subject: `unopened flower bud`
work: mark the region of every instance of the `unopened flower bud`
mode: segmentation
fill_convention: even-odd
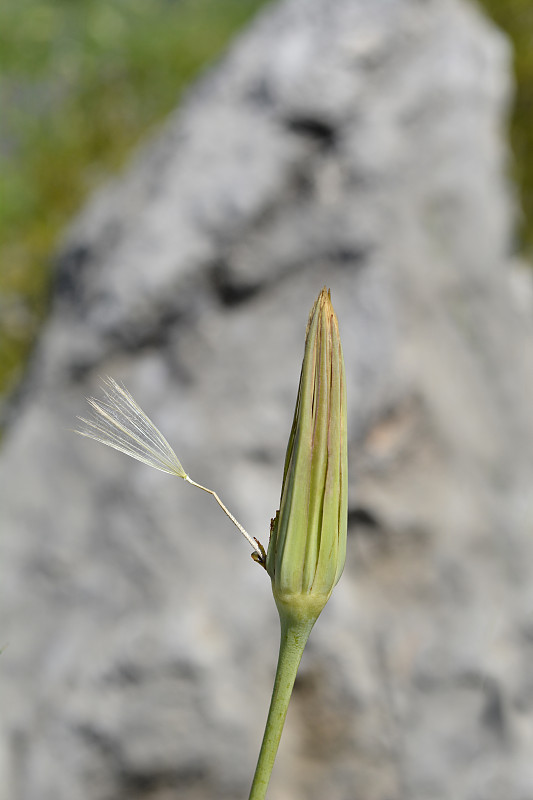
[[[341,575],[345,563],[347,518],[347,433],[345,372],[337,319],[328,292],[324,287],[315,303],[308,320],[304,356],[294,418],[286,455],[279,511],[273,520],[266,564],[280,616],[314,622],[324,607]]]

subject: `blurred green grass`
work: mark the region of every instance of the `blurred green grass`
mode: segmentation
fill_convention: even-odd
[[[121,166],[134,145],[176,105],[181,91],[202,68],[212,61],[265,0],[124,0],[0,0],[0,397],[15,385],[47,308],[51,256],[59,234],[91,190]],[[517,97],[510,130],[515,159],[514,173],[521,195],[524,218],[520,233],[522,250],[530,256],[533,252],[533,32],[533,3],[529,0],[482,0],[482,5],[513,40],[516,52]]]
[[[518,186],[523,215],[518,232],[518,248],[529,261],[533,261],[533,4],[532,0],[480,0],[480,5],[501,29],[507,33],[514,47],[514,69],[516,81],[516,91],[510,125],[510,138],[514,159],[512,170],[513,177]]]
[[[46,310],[50,280],[50,258],[59,234],[90,191],[118,168],[142,136],[176,106],[181,91],[201,69],[214,60],[264,0],[83,0],[0,0],[0,396],[14,386]]]

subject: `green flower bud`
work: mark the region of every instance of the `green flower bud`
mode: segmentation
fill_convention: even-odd
[[[347,433],[345,372],[337,318],[331,303],[330,294],[324,287],[314,305],[307,325],[305,349],[294,418],[286,455],[279,511],[272,522],[266,567],[271,578],[274,596],[281,617],[314,622],[324,607],[341,575],[345,563],[347,519]]]

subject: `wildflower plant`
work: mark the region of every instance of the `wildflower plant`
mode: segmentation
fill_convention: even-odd
[[[347,448],[345,372],[337,319],[331,303],[330,293],[324,287],[312,308],[307,327],[304,355],[294,417],[286,454],[279,509],[271,523],[270,538],[267,553],[257,538],[249,535],[213,491],[190,478],[168,442],[138,405],[129,392],[109,377],[104,383],[104,400],[88,399],[93,413],[87,418],[80,418],[83,426],[79,433],[116,449],[150,466],[178,477],[212,495],[252,547],[252,558],[264,567],[270,578],[281,625],[281,639],[274,687],[264,735],[249,800],[261,800],[265,798],[299,664],[310,633],[342,573],[345,561],[347,520]]]

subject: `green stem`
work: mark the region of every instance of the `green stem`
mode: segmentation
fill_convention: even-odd
[[[295,679],[305,646],[316,618],[301,620],[291,619],[281,615],[281,636],[279,654],[274,686],[262,744],[248,800],[264,800],[268,786],[280,740]]]

